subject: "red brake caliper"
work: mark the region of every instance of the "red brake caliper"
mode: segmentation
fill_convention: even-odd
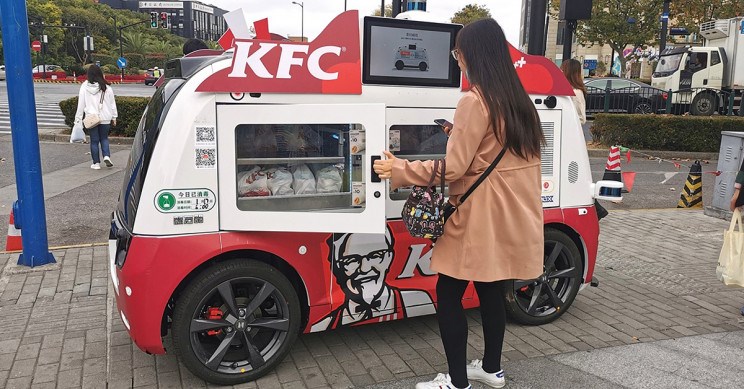
[[[220,308],[216,307],[210,307],[207,311],[206,319],[211,320],[219,320],[223,318],[223,313]],[[207,334],[211,336],[215,336],[221,334],[223,330],[209,330],[208,329]]]

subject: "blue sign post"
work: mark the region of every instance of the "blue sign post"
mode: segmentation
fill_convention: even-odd
[[[26,22],[27,18],[26,3],[22,0],[2,0],[0,4],[0,13],[8,95],[18,200],[13,206],[16,227],[22,230],[23,253],[19,257],[18,264],[33,267],[55,262],[54,256],[48,249],[47,231],[41,170],[40,152],[34,93],[30,64],[29,30]]]
[[[126,68],[128,63],[125,57],[119,57],[117,61],[117,66],[121,69],[122,69]]]

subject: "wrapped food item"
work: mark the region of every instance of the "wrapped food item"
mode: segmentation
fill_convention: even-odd
[[[269,196],[270,192],[268,186],[268,181],[265,172],[262,172],[260,167],[256,166],[246,171],[239,172],[237,177],[238,191],[238,197],[254,197]]]
[[[336,165],[331,165],[322,169],[317,172],[317,193],[337,193],[341,191],[342,181],[340,170]]]
[[[310,157],[320,155],[322,148],[322,140],[319,134],[308,125],[283,125],[275,127],[278,149],[281,155],[292,157]]]
[[[276,167],[265,170],[268,183],[268,187],[272,196],[285,195],[290,195],[294,194],[294,190],[292,189],[293,177],[292,173],[286,167]]]
[[[270,125],[246,125],[240,127],[236,133],[237,143],[237,149],[239,158],[271,158],[277,156],[277,140]]]
[[[355,154],[359,153],[365,149],[365,139],[366,141],[365,131],[361,130],[351,130],[349,133],[350,145],[351,153]]]
[[[365,196],[366,191],[365,190],[365,183],[361,182],[354,182],[352,185],[352,206],[360,206],[364,204],[366,199]]]
[[[299,195],[304,194],[316,194],[316,183],[315,178],[310,168],[306,164],[302,164],[293,167],[292,170],[293,179],[292,186],[294,190],[294,193]]]

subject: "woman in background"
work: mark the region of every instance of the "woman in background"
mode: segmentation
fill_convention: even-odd
[[[583,73],[582,67],[580,62],[574,59],[570,59],[561,63],[561,69],[568,80],[574,91],[575,96],[571,96],[572,101],[573,101],[582,126],[586,123],[586,97],[587,91],[583,81],[582,73]]]
[[[109,141],[108,136],[112,125],[116,127],[116,121],[118,114],[116,105],[114,92],[105,79],[99,66],[94,65],[90,65],[87,72],[87,79],[80,87],[77,110],[75,117],[75,124],[83,120],[84,114],[89,115],[98,115],[100,120],[99,124],[88,129],[90,137],[90,145],[92,161],[91,169],[100,170],[100,164],[99,143],[100,145],[100,151],[103,155],[103,161],[108,168],[113,166],[110,156]]]

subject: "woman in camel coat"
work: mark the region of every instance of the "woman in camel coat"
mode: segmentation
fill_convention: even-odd
[[[459,199],[488,167],[506,146],[507,150],[497,167],[447,221],[444,234],[435,244],[430,268],[438,272],[437,297],[439,326],[448,362],[449,374],[440,374],[432,381],[419,383],[416,389],[437,388],[469,388],[469,378],[494,387],[505,386],[504,374],[500,366],[501,352],[505,327],[504,280],[538,278],[543,272],[544,244],[541,193],[540,148],[544,141],[539,118],[532,102],[522,86],[514,69],[502,28],[492,19],[485,19],[467,25],[458,35],[456,48],[452,54],[475,88],[461,98],[455,113],[454,128],[445,130],[449,136],[447,147],[445,180],[449,183],[450,203],[457,204]],[[391,189],[413,185],[427,185],[433,172],[434,161],[409,161],[395,158],[390,152],[384,152],[388,159],[375,162],[375,170],[382,178],[391,180]],[[485,345],[484,360],[475,360],[466,366],[467,324],[461,302],[466,286],[473,280],[480,299]]]

